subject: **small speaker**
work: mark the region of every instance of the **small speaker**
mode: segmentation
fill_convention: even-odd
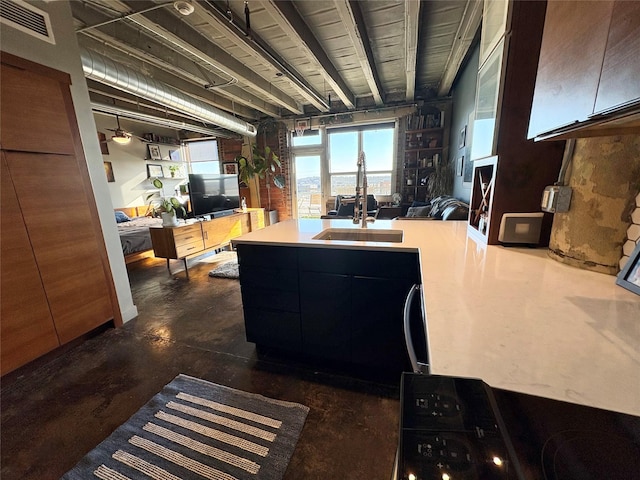
[[[544,214],[540,212],[535,213],[506,213],[502,216],[499,233],[498,241],[505,244],[522,244],[535,245],[539,244],[542,221]]]

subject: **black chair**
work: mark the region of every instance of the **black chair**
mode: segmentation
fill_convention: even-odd
[[[328,212],[327,216],[346,217],[353,217],[354,213],[355,197],[354,195],[337,195],[336,200],[335,209]],[[377,209],[377,202],[374,195],[370,194],[367,197],[367,214],[371,216],[375,216]]]

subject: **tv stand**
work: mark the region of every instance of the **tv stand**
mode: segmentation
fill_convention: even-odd
[[[232,239],[254,230],[264,228],[265,224],[264,208],[251,208],[246,212],[228,211],[222,216],[206,221],[198,221],[194,223],[181,225],[174,227],[150,227],[151,239],[155,257],[167,259],[167,267],[170,273],[170,259],[183,260],[187,279],[189,275],[187,260],[194,257],[204,254],[228,245]]]
[[[232,215],[237,212],[236,211],[232,209],[230,210],[224,210],[210,213],[211,218],[219,218],[227,216]]]

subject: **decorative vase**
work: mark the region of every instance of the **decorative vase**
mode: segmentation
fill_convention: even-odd
[[[173,227],[178,226],[177,217],[174,212],[161,212],[162,223],[163,227]]]

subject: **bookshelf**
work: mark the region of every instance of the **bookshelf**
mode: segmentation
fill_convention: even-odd
[[[405,120],[404,145],[404,158],[401,179],[401,192],[404,204],[410,204],[414,201],[426,201],[430,199],[427,183],[430,174],[434,172],[440,163],[446,161],[445,154],[445,147],[448,142],[448,131],[445,127],[445,104],[433,105],[420,106],[414,113],[407,116]]]

